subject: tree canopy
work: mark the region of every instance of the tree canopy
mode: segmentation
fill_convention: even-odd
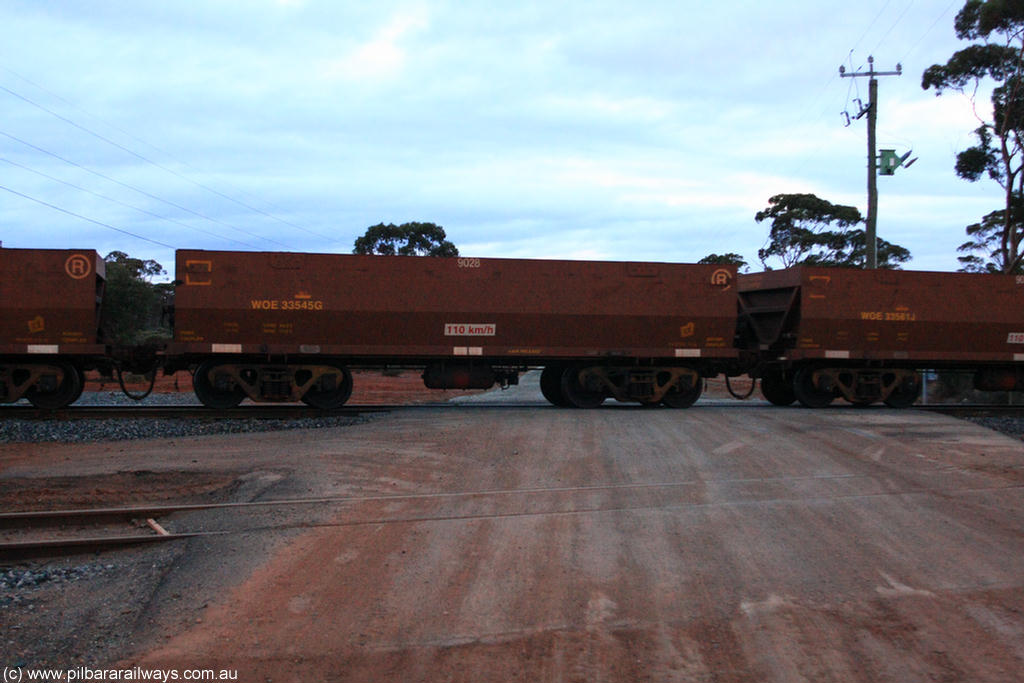
[[[104,258],[106,265],[106,282],[101,315],[101,327],[106,341],[116,344],[132,345],[161,342],[170,338],[170,332],[163,315],[164,306],[169,303],[173,292],[173,286],[168,283],[152,283],[152,278],[166,274],[164,268],[156,261],[133,258],[121,251],[112,251]]]
[[[1000,247],[1005,224],[1005,210],[1001,209],[987,214],[980,222],[969,225],[965,230],[970,239],[957,249],[965,255],[958,257],[962,271],[984,273],[1024,273],[1024,267],[1019,261],[1015,267],[1007,268],[1004,260],[1005,254]],[[1012,219],[1015,230],[1020,231],[1024,220],[1024,209],[1017,200],[1013,208]]]
[[[767,246],[759,250],[758,257],[767,269],[769,259],[779,259],[785,268],[797,264],[864,268],[866,263],[866,239],[864,230],[853,229],[864,220],[856,207],[835,204],[811,194],[779,194],[769,198],[769,207],[757,213],[754,219],[759,223],[766,220],[771,222]],[[882,268],[894,268],[910,259],[910,251],[881,239],[877,239],[878,265]]]
[[[965,230],[971,239],[960,246],[962,269],[1010,273],[1021,272],[1024,259],[1024,228],[1019,209],[1024,195],[1024,61],[1024,4],[1017,0],[967,0],[953,22],[957,38],[976,42],[953,54],[946,64],[934,64],[923,72],[922,89],[934,88],[937,94],[952,89],[974,99],[983,81],[989,80],[996,84],[991,93],[992,115],[990,120],[979,119],[981,124],[974,132],[976,144],[958,154],[955,166],[956,174],[972,183],[986,176],[1000,185],[1004,192],[1004,206]]]
[[[748,265],[744,258],[739,254],[731,252],[723,254],[712,253],[698,261],[699,264],[724,265],[733,265],[742,271],[747,269]]]
[[[107,265],[108,273],[112,265],[117,269],[122,269],[134,278],[149,281],[154,277],[167,274],[162,265],[154,260],[143,260],[131,257],[123,251],[112,251],[105,256],[104,260]]]
[[[369,227],[364,235],[355,240],[353,253],[358,254],[430,256],[447,257],[458,256],[458,250],[453,243],[447,240],[445,231],[442,227],[433,223],[409,222],[398,226],[391,224],[386,225],[382,223]]]

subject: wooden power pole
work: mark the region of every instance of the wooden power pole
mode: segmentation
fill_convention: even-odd
[[[877,189],[877,163],[876,140],[877,104],[878,84],[876,76],[902,75],[902,66],[898,63],[895,71],[884,72],[874,71],[873,57],[869,55],[868,60],[869,68],[867,72],[860,72],[846,73],[845,67],[839,66],[840,76],[844,78],[869,77],[869,102],[860,115],[868,114],[868,208],[866,224],[866,247],[867,269],[877,269],[877,206],[878,202]]]

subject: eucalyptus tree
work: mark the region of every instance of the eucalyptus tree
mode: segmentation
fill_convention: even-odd
[[[767,220],[771,222],[767,245],[759,250],[758,257],[767,269],[769,259],[778,259],[784,268],[799,264],[810,265],[865,268],[867,258],[865,230],[855,228],[864,221],[857,207],[834,204],[813,194],[779,194],[769,198],[769,206],[755,215],[757,223]],[[876,243],[879,268],[895,268],[910,259],[910,251],[879,238]]]
[[[980,125],[974,130],[975,144],[958,154],[955,166],[956,175],[973,182],[986,176],[1000,185],[1004,196],[1003,206],[966,229],[970,239],[959,248],[967,255],[960,258],[964,271],[1022,272],[1024,260],[1024,222],[1019,208],[1024,202],[1024,3],[1019,0],[968,0],[956,16],[954,27],[958,39],[974,42],[952,55],[946,64],[934,64],[923,72],[922,87],[926,90],[933,87],[938,95],[947,90],[957,91],[971,99]],[[992,84],[990,99],[991,108],[980,106],[978,101],[983,85]],[[987,119],[980,111],[990,112]]]
[[[382,223],[369,227],[364,235],[355,240],[353,253],[358,254],[429,256],[449,257],[458,256],[459,252],[453,243],[446,239],[446,233],[442,227],[433,223],[419,222],[410,222],[399,225]]]

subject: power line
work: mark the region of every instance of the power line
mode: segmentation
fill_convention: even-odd
[[[6,66],[0,65],[0,69],[64,104],[66,106],[90,118],[119,133],[129,139],[163,155],[178,164],[196,173],[201,173],[200,169],[179,158],[169,151],[141,138],[126,130],[94,114],[65,98]],[[261,199],[266,205],[276,209],[282,208],[263,198],[257,197],[227,181],[219,181],[241,194],[257,199]]]
[[[907,52],[905,56],[901,60],[901,62],[906,62],[908,57],[913,54],[925,39],[934,29],[942,19],[946,17],[950,11],[960,0],[953,0],[943,11]]]
[[[892,0],[887,0],[886,2],[873,19],[865,30],[861,37],[859,38],[850,51],[851,55],[853,53],[868,34],[891,3]]]
[[[178,209],[249,236],[272,243],[288,250],[289,246],[276,240],[264,237],[229,224],[150,193],[132,185],[125,183],[40,147],[1,130],[0,134],[44,154],[106,180]]]
[[[177,249],[174,246],[134,233],[82,215],[63,208],[17,191],[0,184],[0,189],[60,212],[89,222],[132,237],[161,246],[172,249]]]
[[[158,219],[167,221],[195,231],[227,241],[258,249],[255,245],[230,238],[188,224],[173,218],[163,216],[94,191],[74,184],[0,156],[1,161],[40,176],[105,200],[150,216]]]
[[[17,98],[94,137],[120,150],[172,175],[242,207],[276,221],[302,231],[324,239],[332,238],[280,218],[219,191],[157,162],[90,129],[0,84],[0,89]]]
[[[914,5],[914,1],[912,0],[911,1],[895,21],[881,38],[876,46],[871,52],[876,52],[882,45],[895,28],[900,24],[903,19]]]

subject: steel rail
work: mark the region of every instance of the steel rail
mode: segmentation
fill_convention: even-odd
[[[227,409],[211,409],[200,405],[177,406],[156,406],[138,405],[116,406],[74,406],[53,410],[41,409],[26,405],[0,406],[0,419],[45,420],[118,419],[178,419],[215,420],[240,419],[267,420],[286,420],[356,416],[400,410],[477,410],[554,408],[545,402],[475,402],[360,405],[347,406],[332,410],[322,410],[301,405],[250,405]],[[964,404],[917,404],[908,408],[953,415],[1013,415],[1024,414],[1024,405]],[[692,408],[711,407],[728,407],[743,408],[772,406],[760,401],[731,401],[727,399],[713,399],[696,405]],[[639,405],[608,403],[598,408],[624,410],[645,408]],[[849,408],[845,404],[837,403],[822,410]],[[880,404],[869,409],[889,409]]]
[[[118,406],[75,406],[54,410],[39,409],[32,406],[15,405],[0,408],[0,419],[52,420],[107,419],[196,419],[203,420],[248,419],[264,420],[273,419],[295,419],[357,416],[365,413],[386,412],[392,408],[385,406],[353,406],[330,410],[322,410],[298,405],[270,405],[244,406],[228,409],[212,409],[197,405],[181,406],[152,406],[140,405]]]
[[[102,520],[127,520],[157,517],[174,513],[218,509],[225,510],[251,508],[315,505],[331,505],[426,500],[524,496],[604,491],[652,490],[690,487],[707,483],[700,480],[612,483],[575,486],[560,486],[427,492],[419,493],[384,493],[373,495],[343,495],[228,502],[145,505],[120,507],[17,511],[0,513],[0,529],[63,523],[85,522],[90,523]],[[809,481],[856,478],[862,475],[842,474],[718,479],[715,483],[736,484],[765,482]]]
[[[213,409],[198,405],[170,406],[127,405],[121,406],[72,406],[55,410],[45,410],[26,405],[0,406],[0,419],[50,420],[103,419],[189,419],[211,420],[234,419],[292,419],[342,417],[402,410],[484,410],[507,409],[559,409],[544,400],[511,402],[499,401],[448,402],[404,404],[353,405],[331,410],[323,410],[297,405],[250,405],[227,409]],[[725,399],[714,399],[712,403],[698,403],[694,407],[770,407],[767,403],[746,401],[742,402]],[[610,410],[650,410],[639,404],[609,402],[597,409]]]
[[[702,501],[660,502],[622,502],[612,506],[585,504],[578,507],[516,508],[484,512],[414,513],[402,516],[386,514],[369,518],[320,522],[310,521],[249,527],[238,529],[145,536],[114,536],[71,539],[50,539],[0,545],[0,557],[11,555],[22,557],[80,552],[84,549],[98,549],[191,538],[256,533],[289,529],[338,528],[392,524],[406,524],[529,517],[600,514],[652,510],[684,510],[717,507],[773,505],[806,501],[829,501],[888,497],[943,495],[948,489],[923,487],[910,487],[896,490],[827,495],[801,496],[797,490],[791,495],[780,495],[767,498],[738,499],[713,502]],[[646,484],[564,488],[442,493],[336,499],[351,501],[398,498],[423,498],[428,501],[436,496],[484,496],[546,492],[560,494],[582,492],[603,488],[648,488],[687,485],[695,482],[669,482]],[[1022,485],[972,487],[962,492],[981,492],[1022,489]],[[255,504],[279,505],[315,501],[313,499],[256,502]],[[859,474],[813,477],[796,477],[792,479],[859,478]],[[192,506],[197,508],[225,506],[248,506],[254,503],[236,503]],[[134,508],[138,510],[152,510],[157,508]]]
[[[934,405],[916,405],[912,408],[943,414],[955,416],[977,416],[1024,415],[1024,405],[968,404],[952,404],[946,405],[936,404]]]
[[[41,539],[0,542],[0,560],[13,561],[44,557],[50,557],[87,552],[93,552],[130,546],[179,540],[203,536],[221,535],[228,533],[217,531],[143,535],[119,535],[50,539]]]

